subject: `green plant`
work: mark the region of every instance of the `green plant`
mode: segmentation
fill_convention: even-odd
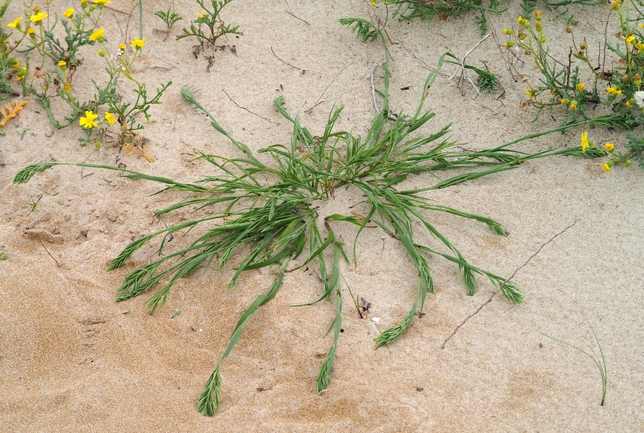
[[[594,329],[586,317],[584,316],[585,319],[592,332],[595,342],[599,350],[599,356],[596,355],[594,351],[589,352],[567,342],[543,333],[538,331],[538,332],[546,337],[565,345],[573,348],[590,358],[597,367],[600,373],[602,388],[600,405],[604,406],[606,400],[607,386],[607,367],[601,344]]]
[[[605,4],[606,0],[555,0],[551,1],[545,0],[540,1],[545,7],[553,12],[557,18],[564,20],[568,25],[577,25],[578,21],[574,17],[569,8],[571,6],[593,6]],[[521,0],[520,6],[523,12],[522,16],[529,16],[534,12],[537,4],[537,0]]]
[[[397,5],[397,8],[392,15],[400,20],[410,20],[414,18],[418,18],[430,20],[437,18],[444,20],[451,17],[458,17],[470,11],[476,11],[479,15],[476,16],[475,21],[479,26],[482,34],[487,33],[487,19],[484,12],[489,12],[499,15],[508,9],[499,9],[499,0],[488,0],[485,5],[483,0],[384,0],[383,3]]]
[[[169,7],[167,11],[159,10],[155,12],[155,15],[161,19],[166,25],[169,31],[177,21],[184,20],[181,16],[173,11]]]
[[[19,60],[15,57],[14,52],[25,37],[23,34],[20,40],[12,44],[10,39],[14,33],[5,33],[4,16],[12,0],[5,0],[0,6],[0,100],[4,100],[14,96],[19,96],[11,83],[13,78],[17,82],[24,80],[27,68],[21,65]],[[22,16],[6,26],[9,28],[16,28],[22,18]]]
[[[5,252],[0,252],[0,261],[2,261],[8,259],[8,254]]]
[[[510,37],[505,47],[517,54],[522,53],[531,59],[533,66],[541,72],[540,83],[530,83],[526,93],[529,99],[521,105],[537,107],[536,119],[544,109],[563,110],[562,125],[572,127],[581,123],[609,128],[632,130],[644,125],[644,91],[640,90],[644,73],[644,35],[640,30],[644,25],[633,25],[644,17],[636,0],[625,0],[624,2],[612,1],[611,10],[618,13],[620,24],[619,32],[622,36],[622,43],[613,45],[606,42],[607,47],[617,58],[603,58],[599,66],[594,66],[590,59],[594,57],[586,40],[579,42],[572,27],[566,27],[566,33],[570,35],[572,47],[567,62],[558,61],[548,47],[546,33],[542,23],[542,13],[538,9],[533,12],[534,22],[522,16],[517,18],[517,31],[506,27],[502,32]],[[627,152],[613,152],[613,143],[607,143],[605,155],[609,156],[609,162],[602,165],[607,172],[616,164],[630,165],[631,158],[641,159],[641,149],[633,135],[625,146]],[[590,111],[601,106],[610,107],[611,112],[598,115]],[[629,3],[635,12],[635,18],[629,14]],[[582,67],[585,71],[586,80],[582,79]]]
[[[82,63],[83,59],[79,55],[79,51],[83,46],[95,44],[96,39],[91,37],[98,29],[103,9],[107,0],[96,1],[92,4],[81,2],[81,10],[70,8],[66,10],[60,20],[57,14],[54,15],[53,23],[50,24],[51,19],[47,13],[43,12],[39,6],[34,6],[34,0],[31,0],[29,4],[25,6],[25,26],[21,25],[22,17],[18,18],[8,26],[14,28],[22,34],[22,40],[28,45],[18,51],[24,53],[35,51],[41,56],[40,69],[45,68],[45,58],[55,65],[64,62],[68,70],[70,82],[77,67]],[[62,42],[56,34],[56,27],[60,21],[64,31],[64,37]]]
[[[202,47],[206,44],[215,49],[217,39],[227,34],[244,35],[238,30],[240,26],[226,25],[220,17],[221,10],[233,0],[210,0],[211,5],[208,8],[205,4],[205,0],[197,0],[197,2],[202,9],[202,12],[195,14],[196,19],[189,29],[184,27],[183,34],[177,36],[177,40],[189,37],[196,37]],[[205,33],[203,29],[204,25],[207,28],[209,33]]]
[[[276,110],[294,126],[289,143],[270,146],[256,153],[230,135],[186,87],[181,90],[185,99],[208,117],[212,128],[227,137],[242,155],[228,158],[203,153],[199,158],[212,165],[215,173],[194,183],[186,184],[117,167],[87,164],[73,165],[120,171],[126,178],[150,180],[166,185],[162,191],[177,190],[190,194],[186,199],[156,212],[157,216],[189,207],[203,215],[158,231],[131,242],[111,264],[109,269],[121,268],[138,249],[154,239],[160,239],[161,258],[132,270],[118,289],[117,301],[124,301],[150,291],[162,283],[146,304],[152,314],[166,302],[174,283],[215,262],[219,271],[240,253],[229,283],[231,289],[244,271],[267,267],[275,277],[273,282],[242,314],[221,357],[198,399],[197,408],[203,415],[213,415],[220,403],[222,386],[221,368],[255,312],[273,299],[280,289],[287,272],[316,263],[322,280],[320,297],[300,306],[308,306],[324,301],[335,302],[335,315],[329,330],[333,330],[333,342],[320,369],[316,389],[320,391],[328,386],[342,321],[341,265],[350,261],[344,243],[335,235],[334,227],[345,222],[356,227],[351,257],[357,258],[357,239],[365,230],[376,227],[401,243],[418,275],[415,299],[408,314],[399,325],[386,330],[376,338],[376,347],[391,343],[409,327],[415,315],[423,311],[427,295],[435,290],[428,257],[441,257],[459,266],[468,295],[473,295],[477,287],[476,275],[486,276],[511,303],[522,303],[522,295],[515,283],[470,264],[426,214],[441,212],[481,222],[496,234],[506,235],[501,224],[488,218],[433,203],[424,193],[515,168],[525,161],[560,154],[579,155],[582,149],[556,150],[530,154],[509,150],[509,145],[557,130],[531,135],[491,149],[477,152],[459,151],[447,138],[449,124],[431,135],[419,135],[420,129],[435,116],[423,108],[429,91],[424,90],[414,115],[393,112],[389,103],[389,56],[385,47],[383,105],[383,109],[375,115],[365,138],[334,129],[343,107],[332,109],[323,132],[315,136],[288,112],[283,97],[275,99]],[[342,190],[348,190],[356,198],[348,214],[321,215],[317,203],[331,199]],[[19,171],[13,180],[17,184],[25,183],[36,174],[54,166],[71,164],[50,162],[31,165]],[[189,245],[168,252],[168,239],[178,232],[195,233],[197,226],[205,228]],[[401,182],[424,173],[433,174],[438,181],[422,188],[406,189]],[[415,240],[416,222],[436,239],[437,245],[420,245]],[[445,60],[444,54],[435,71],[428,76],[423,89],[431,87]],[[270,157],[271,165],[261,161],[259,155]],[[385,46],[382,32],[376,34]]]
[[[143,116],[148,123],[150,119],[149,109],[152,105],[160,104],[160,98],[171,83],[162,84],[153,95],[149,95],[145,84],[134,77],[131,69],[145,43],[146,38],[135,38],[129,45],[133,48],[129,53],[125,44],[119,44],[113,54],[107,54],[113,50],[108,44],[104,29],[99,24],[104,7],[110,0],[81,1],[79,9],[69,8],[60,17],[55,13],[53,20],[31,0],[25,7],[24,17],[19,17],[7,25],[22,36],[12,49],[24,54],[33,53],[40,57],[39,64],[30,71],[17,60],[6,56],[13,72],[7,75],[22,82],[24,92],[34,94],[43,107],[52,125],[59,129],[67,127],[77,120],[86,135],[80,138],[81,145],[93,142],[98,148],[106,130],[117,121],[121,127],[120,141],[124,142],[133,132],[144,128],[138,117]],[[77,96],[77,84],[74,79],[77,68],[84,62],[81,54],[84,47],[98,45],[102,48],[97,52],[106,60],[107,84],[100,84],[92,80],[96,92],[91,99],[84,101]],[[63,119],[55,115],[51,105],[55,95],[69,106],[71,112],[62,115]],[[133,101],[117,93],[117,88],[129,87],[136,96]],[[62,25],[64,38],[59,37],[58,22]],[[105,111],[99,121],[98,110]]]

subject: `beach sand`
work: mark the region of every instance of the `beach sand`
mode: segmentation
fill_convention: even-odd
[[[472,264],[511,279],[521,287],[526,302],[516,307],[494,293],[492,284],[480,277],[478,293],[468,297],[456,265],[437,258],[430,259],[437,292],[428,296],[423,318],[416,317],[407,333],[390,345],[374,351],[374,337],[402,321],[414,301],[417,275],[401,244],[377,229],[365,230],[358,243],[356,263],[343,264],[341,272],[354,293],[374,304],[362,320],[345,295],[342,332],[328,390],[315,393],[316,377],[333,337],[324,335],[334,316],[334,305],[326,301],[311,307],[290,307],[319,297],[323,290],[314,268],[290,272],[275,299],[257,311],[222,368],[222,403],[215,417],[204,417],[195,410],[196,399],[223,352],[239,316],[274,279],[267,269],[247,271],[232,290],[225,290],[234,270],[210,268],[176,284],[166,305],[150,316],[144,307],[151,293],[120,303],[113,302],[120,283],[131,270],[155,257],[159,242],[147,244],[121,269],[107,272],[107,266],[130,241],[191,217],[187,209],[157,218],[153,213],[187,196],[177,191],[152,196],[162,185],[120,178],[117,172],[56,166],[24,185],[11,185],[17,171],[30,163],[49,161],[125,164],[126,168],[189,183],[212,173],[212,166],[195,158],[202,152],[234,157],[240,152],[183,99],[179,90],[186,85],[230,134],[254,150],[291,140],[291,124],[274,111],[273,100],[283,94],[287,106],[314,135],[321,135],[332,107],[345,106],[336,128],[364,136],[374,115],[371,82],[372,69],[384,60],[379,41],[363,43],[337,21],[340,17],[385,18],[385,6],[371,7],[369,1],[235,1],[223,10],[225,23],[239,24],[245,36],[222,38],[221,43],[230,47],[215,53],[210,68],[204,54],[194,58],[191,39],[174,40],[199,9],[193,0],[146,3],[143,17],[146,46],[134,72],[152,89],[172,80],[161,105],[151,108],[152,122],[142,131],[155,162],[119,151],[114,132],[99,149],[79,146],[80,126],[55,130],[33,96],[19,116],[8,123],[0,143],[0,249],[9,257],[0,263],[0,430],[4,432],[166,431],[185,432],[644,432],[643,314],[644,174],[636,165],[604,173],[599,160],[563,156],[537,160],[515,169],[425,195],[437,203],[496,219],[509,231],[508,237],[496,236],[481,224],[441,213],[427,214]],[[452,122],[451,139],[468,149],[490,148],[525,135],[558,127],[562,109],[547,111],[534,123],[535,108],[518,108],[526,96],[521,74],[536,83],[539,74],[528,62],[512,61],[503,49],[502,27],[514,24],[520,8],[514,3],[500,18],[488,13],[492,35],[469,55],[466,62],[499,75],[502,87],[495,93],[477,93],[469,83],[447,78],[459,69],[447,64],[431,88],[426,107],[437,114],[421,131],[427,135]],[[472,14],[447,20],[400,22],[390,17],[386,26],[391,56],[391,108],[413,114],[422,95],[425,78],[445,51],[461,58],[483,38]],[[111,46],[139,36],[137,3],[116,0],[104,11],[103,22]],[[581,128],[514,146],[524,152],[578,146]],[[607,401],[602,407],[600,371],[587,356],[543,334],[599,354],[587,317],[599,338],[608,370]],[[74,81],[92,95],[91,79],[104,80],[102,61],[91,47]],[[576,10],[580,31],[604,28],[608,5]],[[562,21],[543,13],[553,49],[566,59],[569,45]],[[321,212],[348,214],[357,197],[349,189],[323,205]],[[154,11],[172,5],[184,18],[166,36]],[[590,132],[596,143],[623,141],[623,133],[598,128]],[[338,224],[337,233],[350,246],[356,231]],[[48,8],[60,14],[74,3],[54,1]],[[12,2],[5,21],[21,14],[21,2]],[[406,181],[416,187],[435,182],[429,175]],[[373,75],[377,87],[382,85],[382,68]],[[437,240],[419,234],[420,240],[436,246]],[[66,106],[54,101],[60,119]],[[170,250],[186,242],[178,235]]]

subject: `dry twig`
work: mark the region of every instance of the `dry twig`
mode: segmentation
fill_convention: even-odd
[[[493,293],[488,300],[484,303],[475,311],[463,320],[454,330],[444,341],[441,346],[441,349],[444,349],[446,344],[458,331],[467,321],[479,313],[484,307],[490,303],[496,295],[500,292],[502,287],[508,282],[516,275],[518,271],[525,267],[534,257],[538,255],[541,250],[549,243],[575,225],[578,220],[575,220],[574,222],[556,234],[547,241],[540,246],[538,250],[527,259],[525,263],[515,270],[511,276],[504,281],[500,288]]]

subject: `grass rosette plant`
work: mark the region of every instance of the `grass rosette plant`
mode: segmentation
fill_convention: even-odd
[[[251,303],[238,320],[227,346],[197,401],[197,408],[203,415],[213,415],[220,404],[223,379],[221,373],[224,361],[241,337],[244,329],[256,311],[276,296],[290,270],[316,265],[321,276],[321,294],[306,306],[325,301],[335,303],[335,313],[328,330],[334,337],[320,369],[316,387],[319,392],[328,386],[341,329],[343,309],[342,266],[358,256],[357,239],[366,230],[379,229],[400,242],[418,276],[415,299],[408,313],[399,324],[384,331],[376,339],[376,347],[392,343],[408,329],[417,313],[422,312],[428,296],[434,289],[429,256],[441,257],[459,268],[468,294],[473,295],[477,288],[477,275],[487,277],[509,302],[522,303],[522,295],[516,283],[470,264],[451,241],[443,235],[428,214],[445,213],[481,222],[496,234],[506,235],[501,224],[488,218],[437,204],[426,196],[429,192],[515,168],[525,161],[560,154],[581,154],[581,148],[527,154],[509,149],[512,144],[558,130],[531,135],[488,150],[472,152],[458,150],[447,138],[449,125],[429,135],[419,134],[422,127],[433,119],[434,114],[423,109],[428,92],[424,90],[415,114],[394,113],[389,103],[389,56],[385,48],[384,76],[383,107],[374,117],[365,138],[334,129],[343,107],[332,109],[323,132],[316,136],[300,123],[299,117],[290,114],[282,97],[275,99],[276,110],[293,125],[292,137],[283,144],[276,144],[255,152],[229,134],[186,87],[182,95],[196,109],[208,116],[211,126],[230,140],[240,153],[238,157],[227,158],[204,153],[199,158],[212,165],[213,174],[189,184],[116,167],[85,164],[74,165],[115,170],[132,179],[145,179],[165,184],[163,191],[178,190],[189,195],[184,200],[156,212],[157,216],[185,208],[201,211],[202,216],[163,229],[131,242],[111,264],[109,269],[121,268],[138,249],[154,239],[160,239],[159,258],[130,272],[119,289],[117,300],[122,301],[156,290],[147,303],[151,314],[165,303],[175,282],[213,264],[221,271],[234,259],[234,272],[228,287],[233,288],[242,272],[268,267],[275,280]],[[355,201],[346,214],[320,215],[318,203],[333,198],[339,189],[353,190]],[[36,174],[63,163],[42,163],[26,167],[15,176],[14,184],[24,183]],[[352,251],[337,237],[334,230],[337,224],[350,224],[356,228]],[[434,175],[435,183],[416,189],[404,189],[403,181],[423,173]],[[167,242],[175,234],[183,232],[197,233],[198,227],[202,231],[188,246],[169,246]],[[421,245],[416,240],[417,223],[435,239],[436,245]],[[428,76],[423,89],[430,89],[448,55],[443,55],[435,72]],[[376,36],[385,44],[382,33],[376,30]]]

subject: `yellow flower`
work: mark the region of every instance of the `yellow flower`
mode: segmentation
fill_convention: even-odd
[[[610,87],[606,88],[606,90],[609,94],[615,95],[619,95],[622,94],[622,90],[619,90],[613,87]]]
[[[138,38],[136,38],[131,42],[130,46],[134,47],[137,51],[138,50],[142,49],[145,45],[146,38],[145,36],[142,40]]]
[[[564,98],[560,100],[560,102],[562,105],[566,105],[570,103],[570,100],[568,98]]]
[[[518,25],[522,25],[522,24],[524,20],[525,19],[521,16],[520,15],[517,19],[517,23]]]
[[[372,0],[371,3],[372,6],[376,6],[377,3],[376,0]]]
[[[194,16],[197,18],[202,18],[206,16],[207,12],[208,11],[203,10],[202,12],[198,13],[194,13]]]
[[[104,33],[104,28],[99,28],[99,29],[95,31],[89,36],[89,40],[92,41],[96,41],[103,37]]]
[[[69,83],[65,83],[63,86],[63,90],[68,93],[72,92],[71,91],[71,85]]]
[[[13,28],[19,28],[19,24],[22,20],[23,19],[22,17],[18,17],[12,22],[8,24],[8,27]]]
[[[31,28],[30,27],[27,31],[27,33],[33,36],[35,33],[35,29]]]
[[[643,43],[640,41],[638,41],[635,45],[639,52],[644,52],[644,43]]]
[[[607,143],[606,142],[605,147],[608,152],[612,152],[614,149],[614,144],[612,143]]]
[[[529,96],[532,101],[535,101],[536,99],[536,95],[534,89],[528,89],[524,91]]]
[[[94,3],[100,5],[111,4],[111,1],[109,0],[93,0]]]
[[[611,4],[612,9],[617,9],[618,7],[618,2],[616,1],[612,1]]]
[[[107,124],[112,125],[115,123],[115,119],[112,113],[108,112],[106,112],[105,115],[105,120],[109,123]]]
[[[62,60],[58,62],[58,66],[62,68],[66,66],[67,65],[66,61]]]
[[[85,117],[81,117],[79,122],[81,126],[87,129],[95,128],[98,124],[94,121],[99,117],[91,111],[85,111]]]
[[[100,49],[99,51],[98,49],[98,55],[102,57],[106,56],[105,55],[105,54],[104,50]]]
[[[608,173],[610,173],[611,168],[609,164],[608,163],[604,163],[602,166],[603,169]]]
[[[119,44],[118,48],[120,49],[118,50],[125,51],[126,49],[126,45],[124,44]]]
[[[585,89],[585,85],[582,83],[578,83],[576,87],[577,90],[579,91],[583,91]]]
[[[513,30],[512,29],[504,28],[503,29],[503,34],[508,35],[514,34]]]
[[[48,17],[48,14],[43,12],[39,12],[34,15],[30,16],[30,21],[37,23]]]
[[[632,34],[626,38],[626,42],[628,43],[632,43],[635,39],[635,38]]]
[[[71,18],[73,15],[75,11],[74,8],[68,8],[64,13],[64,14],[67,18]]]
[[[581,138],[581,144],[582,152],[584,152],[584,154],[589,146],[589,144],[587,136],[588,136],[588,132],[586,131],[582,133]]]

